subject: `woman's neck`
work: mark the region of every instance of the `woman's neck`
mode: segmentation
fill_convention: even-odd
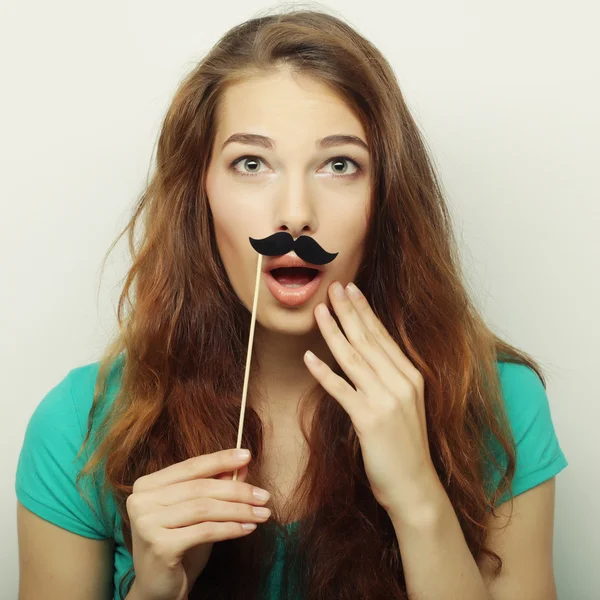
[[[269,331],[257,325],[252,352],[252,360],[258,364],[258,372],[250,387],[252,394],[248,396],[248,400],[258,412],[267,415],[272,420],[280,422],[297,418],[298,403],[302,396],[319,385],[317,381],[305,365],[303,354],[309,349],[332,368],[335,364],[335,360],[320,331],[316,330],[304,336],[295,336]]]

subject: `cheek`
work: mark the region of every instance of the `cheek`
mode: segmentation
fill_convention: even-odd
[[[336,227],[337,231],[333,239],[339,240],[339,244],[344,253],[344,258],[339,267],[340,269],[339,278],[345,280],[343,282],[354,281],[364,255],[365,249],[365,241],[368,225],[366,215],[356,215],[352,218],[346,218],[341,226]]]
[[[218,251],[224,266],[226,274],[234,291],[246,306],[251,305],[254,286],[254,278],[256,270],[256,254],[249,242],[249,236],[256,236],[256,231],[260,231],[257,225],[257,217],[250,198],[241,193],[224,178],[221,173],[209,171],[206,181],[206,190],[212,217]]]
[[[365,206],[357,204],[354,206],[348,207],[344,210],[339,210],[336,218],[331,221],[336,225],[332,232],[332,239],[337,240],[341,249],[343,248],[348,260],[354,262],[357,256],[362,254],[368,227],[368,210]],[[330,251],[337,251],[336,247]]]
[[[234,288],[237,288],[237,284],[244,269],[244,264],[248,257],[249,251],[244,244],[244,240],[247,239],[243,230],[241,224],[226,216],[222,218],[217,214],[213,214],[216,243],[227,273]],[[248,241],[247,245],[250,248]]]
[[[211,177],[209,172],[206,189],[218,248],[224,263],[228,266],[234,260],[241,260],[240,252],[245,239],[247,241],[245,217],[244,212],[239,205],[239,201],[236,201],[236,195],[231,192],[220,177],[214,175]]]
[[[215,234],[219,253],[225,269],[225,273],[235,293],[246,307],[252,306],[252,299],[253,283],[248,279],[255,274],[255,267],[248,264],[252,259],[250,251],[243,246],[243,240],[240,236],[236,237],[232,237],[231,232],[223,229],[219,232],[215,227]],[[248,247],[253,251],[248,242]]]
[[[216,242],[219,253],[224,266],[225,272],[235,293],[245,305],[252,302],[252,297],[248,298],[253,289],[253,282],[249,282],[249,277],[254,276],[256,267],[253,261],[255,254],[248,240],[249,233],[247,220],[243,219],[240,211],[228,210],[224,203],[215,207],[212,211]]]

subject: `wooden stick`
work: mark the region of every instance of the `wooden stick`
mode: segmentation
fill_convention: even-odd
[[[260,276],[262,267],[262,254],[258,253],[258,257],[254,295],[248,346],[242,397],[242,401],[238,431],[236,449],[240,449],[243,429],[249,375],[254,333],[257,304],[259,291]],[[238,469],[236,469],[233,476],[232,480],[237,481]]]

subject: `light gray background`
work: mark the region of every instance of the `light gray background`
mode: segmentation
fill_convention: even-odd
[[[597,2],[578,0],[567,3],[536,0],[495,2],[431,0],[419,1],[349,0],[323,3],[345,17],[381,49],[394,68],[406,98],[430,146],[451,206],[473,295],[498,332],[539,359],[548,372],[548,389],[557,435],[571,465],[558,476],[554,559],[560,599],[593,600],[600,589],[598,507],[599,350],[600,194],[599,190],[600,84]],[[277,3],[126,0],[97,2],[5,0],[0,7],[1,111],[0,171],[2,292],[0,302],[3,419],[0,428],[5,450],[0,457],[1,487],[0,599],[17,598],[18,574],[14,476],[25,427],[38,401],[73,367],[97,360],[114,322],[118,280],[125,274],[125,243],[120,243],[106,269],[98,304],[96,294],[101,258],[124,223],[145,181],[160,122],[179,81],[228,28]]]

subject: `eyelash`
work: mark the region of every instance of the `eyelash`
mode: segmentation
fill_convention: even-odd
[[[328,162],[333,162],[338,160],[347,161],[353,164],[357,170],[355,173],[348,175],[344,174],[338,175],[333,173],[333,177],[338,178],[351,178],[357,176],[363,169],[362,164],[355,160],[347,156],[337,156],[330,159]],[[230,168],[237,174],[244,176],[249,176],[253,177],[259,175],[259,173],[245,173],[235,169],[236,165],[246,159],[254,159],[263,162],[260,157],[251,155],[245,155],[236,159],[230,164]]]

